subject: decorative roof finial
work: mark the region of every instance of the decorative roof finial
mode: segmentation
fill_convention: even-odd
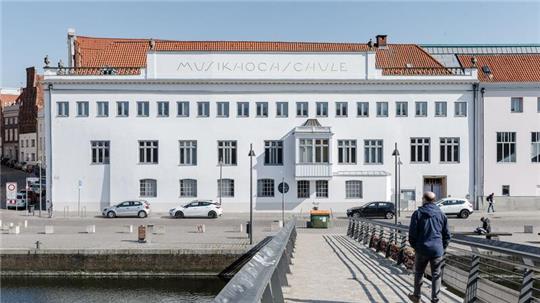
[[[45,67],[49,67],[50,61],[48,57],[48,56],[47,54],[44,58],[44,61]]]
[[[64,64],[62,60],[60,59],[58,63],[58,67],[59,69],[63,69],[64,68]]]
[[[373,48],[373,44],[372,39],[369,39],[368,43],[367,44],[368,48],[371,50]]]
[[[477,67],[477,59],[474,55],[471,59],[471,62],[473,67]]]
[[[149,42],[150,50],[155,50],[155,40],[153,39],[152,38]]]

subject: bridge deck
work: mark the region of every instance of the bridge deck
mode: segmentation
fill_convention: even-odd
[[[351,240],[342,233],[334,234],[298,229],[298,234],[291,272],[288,276],[289,287],[284,288],[285,302],[322,302],[326,303],[343,302],[375,302],[380,303],[409,302],[407,294],[412,292],[413,275],[400,268],[393,265],[393,261],[386,259],[361,244]],[[463,302],[458,298],[446,292],[441,297],[440,302]],[[423,302],[431,302],[426,295],[431,291],[427,286],[423,290],[424,295]],[[423,285],[429,286],[429,282]]]

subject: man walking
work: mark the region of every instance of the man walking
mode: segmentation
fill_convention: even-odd
[[[494,209],[494,193],[490,193],[492,194],[488,195],[486,199],[488,203],[488,207],[487,212],[489,213],[491,208],[492,213],[493,212],[495,212]]]
[[[436,197],[433,192],[425,192],[423,195],[423,205],[416,211],[412,214],[409,230],[409,242],[415,250],[414,283],[414,293],[407,295],[411,301],[416,303],[420,302],[421,293],[421,289],[423,282],[423,274],[429,262],[431,268],[432,286],[431,303],[439,302],[439,294],[441,286],[441,271],[443,266],[445,250],[449,243],[451,236],[448,227],[446,216],[434,202]]]

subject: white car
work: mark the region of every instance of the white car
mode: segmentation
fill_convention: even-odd
[[[115,205],[103,209],[102,215],[108,218],[113,218],[123,216],[136,216],[140,218],[146,218],[150,213],[150,205],[147,201],[143,200],[134,200],[132,201],[125,201]]]
[[[468,200],[460,198],[445,198],[435,202],[440,208],[442,212],[448,215],[456,215],[460,218],[468,218],[470,214],[474,212],[473,206]]]
[[[8,209],[13,208],[17,209],[17,210],[26,208],[26,202],[25,204],[26,199],[25,195],[21,193],[17,193],[16,200],[9,200],[6,206]]]
[[[220,203],[210,200],[197,200],[189,203],[183,206],[180,206],[169,210],[169,215],[176,218],[193,217],[203,217],[216,218],[222,215],[223,212]]]

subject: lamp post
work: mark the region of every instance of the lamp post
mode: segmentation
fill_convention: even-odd
[[[42,164],[41,160],[38,161],[39,177],[39,185],[40,183],[39,192],[39,217],[41,217],[42,203],[42,178],[41,173],[42,167],[41,169]]]
[[[248,155],[250,158],[250,224],[249,235],[250,245],[254,244],[253,243],[253,156],[255,156],[255,154],[252,147],[252,142],[250,145],[250,150]]]
[[[395,144],[395,148],[392,154],[393,157],[394,155],[395,163],[395,182],[394,187],[395,191],[394,195],[396,196],[394,198],[395,202],[395,211],[394,220],[396,225],[397,225],[398,215],[399,214],[398,201],[399,197],[398,196],[398,162],[399,152],[397,148],[397,141]]]
[[[219,175],[220,173],[219,180],[219,204],[222,205],[222,190],[223,186],[222,181],[222,172],[223,162],[221,157],[220,156],[219,164],[220,170]]]
[[[399,205],[397,213],[398,213],[398,216],[400,216],[401,208],[401,165],[403,165],[403,163],[400,159],[400,157],[398,157],[398,197]]]

